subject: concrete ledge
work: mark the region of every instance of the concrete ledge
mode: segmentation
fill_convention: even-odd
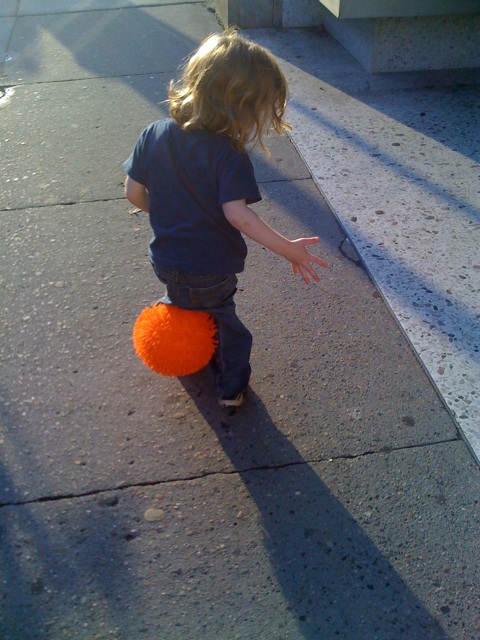
[[[215,10],[223,25],[235,25],[241,28],[278,28],[282,27],[286,28],[320,26],[322,22],[322,8],[319,0],[215,0]]]
[[[480,66],[480,15],[464,16],[432,16],[405,18],[337,19],[324,9],[323,21],[326,28],[370,73],[461,68],[475,67]]]
[[[241,28],[286,27],[319,26],[322,21],[322,14],[326,11],[329,15],[340,19],[421,17],[422,16],[463,16],[480,14],[480,0],[323,0],[211,0],[214,4],[217,15],[224,24],[234,24]]]
[[[342,19],[347,18],[404,17],[447,15],[462,15],[480,13],[480,0],[354,0],[320,0],[318,1],[336,17]]]

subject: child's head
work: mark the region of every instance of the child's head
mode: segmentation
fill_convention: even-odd
[[[278,134],[291,128],[283,119],[287,101],[287,84],[284,76],[274,58],[267,50],[232,31],[214,35],[206,39],[188,61],[179,82],[170,84],[169,99],[171,117],[185,129],[204,128],[229,137],[237,148],[243,150],[247,142],[257,140],[263,148],[262,138],[271,126]]]

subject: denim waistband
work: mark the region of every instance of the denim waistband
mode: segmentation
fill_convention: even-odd
[[[230,276],[234,276],[236,274],[201,274],[194,272],[176,270],[161,268],[153,264],[156,275],[161,279],[161,280],[173,284],[188,283],[192,285],[206,285],[219,283]]]

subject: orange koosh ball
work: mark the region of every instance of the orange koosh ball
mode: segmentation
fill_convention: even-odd
[[[133,342],[135,350],[140,359],[150,368],[158,374],[177,377],[189,375],[198,371],[207,365],[213,356],[217,342],[215,338],[216,330],[216,324],[214,319],[208,312],[184,310],[172,305],[158,304],[145,308],[136,320],[133,330]]]

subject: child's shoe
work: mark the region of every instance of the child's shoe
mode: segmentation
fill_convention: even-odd
[[[220,406],[225,407],[239,407],[243,404],[244,400],[245,393],[244,391],[231,398],[218,398],[218,402]]]

